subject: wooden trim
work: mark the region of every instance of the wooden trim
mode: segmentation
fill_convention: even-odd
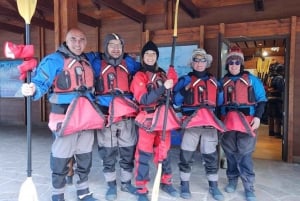
[[[288,152],[288,156],[287,158],[288,162],[293,162],[293,152],[294,146],[293,142],[294,132],[294,92],[294,84],[295,84],[294,80],[295,64],[295,56],[296,44],[297,24],[297,17],[292,15],[291,20],[291,24],[290,31],[291,35],[290,46],[289,71],[289,75],[293,75],[289,77],[289,84],[288,105],[288,125],[287,130],[288,130],[287,134]]]

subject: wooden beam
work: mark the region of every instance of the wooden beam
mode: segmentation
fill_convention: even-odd
[[[97,27],[101,26],[101,20],[99,20],[88,15],[78,12],[77,15],[78,20],[80,23],[88,25],[88,26]],[[49,10],[53,13],[54,13],[54,6],[53,1],[39,1],[38,3],[38,7],[42,10],[48,9]]]
[[[24,21],[24,19],[17,13],[19,12],[8,8],[6,8],[0,5],[0,15],[6,16],[15,20],[19,21],[23,23]],[[37,26],[43,27],[52,30],[54,30],[54,23],[46,20],[35,17],[32,17],[31,24]]]
[[[120,13],[125,16],[126,16],[135,21],[139,23],[145,23],[146,21],[146,16],[143,14],[130,7],[123,3],[119,0],[113,0],[115,1],[109,0],[96,0],[94,1],[102,4]]]
[[[77,17],[78,15],[78,21],[89,26],[96,27],[101,27],[101,20],[98,20],[94,18],[84,14],[78,12]]]
[[[179,1],[180,3],[181,8],[189,15],[193,18],[199,18],[200,16],[199,8],[191,1],[193,0],[182,0],[184,1]]]
[[[21,27],[13,25],[0,22],[0,29],[11,32],[16,33],[23,34],[24,32],[24,27]]]

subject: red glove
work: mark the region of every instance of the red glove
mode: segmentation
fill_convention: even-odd
[[[4,47],[4,53],[5,57],[13,59],[22,58],[30,58],[34,57],[34,46],[32,45],[18,45],[14,44],[11,42],[5,42]]]
[[[174,86],[176,84],[178,80],[178,76],[175,70],[174,66],[170,65],[167,73],[167,77],[168,79],[172,79],[174,83]]]
[[[19,79],[21,80],[25,80],[26,76],[27,78],[27,73],[28,71],[32,71],[37,65],[37,60],[33,58],[28,59],[30,60],[24,60],[23,63],[18,66],[18,69],[20,73],[20,75]]]

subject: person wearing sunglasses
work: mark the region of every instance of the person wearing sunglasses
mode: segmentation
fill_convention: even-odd
[[[180,186],[180,196],[185,199],[190,199],[191,197],[190,187],[189,186],[194,153],[200,142],[200,149],[209,185],[209,192],[215,200],[224,200],[224,197],[218,187],[218,153],[216,148],[218,144],[218,130],[224,132],[224,124],[216,117],[214,113],[216,106],[218,90],[218,83],[216,78],[211,74],[207,70],[211,65],[213,59],[211,55],[206,53],[204,49],[199,48],[194,50],[192,54],[191,61],[192,72],[179,78],[178,82],[174,88],[174,107],[177,111],[180,110],[183,115],[182,129],[184,133],[180,150],[180,160],[179,165],[181,185]]]
[[[227,161],[227,169],[226,173],[228,182],[224,190],[228,193],[234,193],[238,184],[239,177],[242,181],[245,192],[246,201],[256,201],[256,197],[254,193],[254,182],[255,176],[253,164],[252,154],[255,149],[257,134],[257,130],[260,125],[260,120],[264,112],[265,105],[267,101],[266,94],[262,81],[257,77],[244,69],[244,56],[240,48],[236,47],[232,47],[226,57],[226,63],[225,68],[227,72],[220,82],[222,89],[219,100],[221,117],[227,129],[228,130],[221,135],[221,140],[220,142],[225,154]]]

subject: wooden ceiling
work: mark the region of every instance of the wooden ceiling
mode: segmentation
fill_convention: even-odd
[[[78,12],[78,21],[89,26],[96,27],[101,27],[101,21],[104,20],[114,19],[129,18],[135,22],[145,24],[149,15],[157,15],[167,12],[167,7],[174,4],[176,0],[77,0]],[[205,18],[205,13],[209,9],[225,9],[233,6],[237,7],[240,6],[251,5],[250,8],[258,12],[264,12],[265,7],[264,0],[185,0],[180,0],[180,9],[193,19],[198,19]],[[24,33],[24,22],[18,12],[16,0],[0,0],[0,29],[16,33]],[[36,11],[31,21],[31,24],[36,26],[43,27],[47,29],[54,30],[54,5],[53,0],[38,0]],[[282,39],[263,40],[249,40],[231,41],[231,44],[237,45],[243,49],[251,49],[251,52],[256,51],[262,48],[278,47],[284,47],[286,42]],[[166,8],[158,7],[158,3],[164,2]]]
[[[128,17],[129,18],[136,22],[145,23],[148,15],[152,15],[166,12],[166,10],[156,7],[155,3],[158,1],[162,1],[167,4],[176,0],[78,0],[78,18],[79,22],[92,26],[101,26],[101,20],[116,18]],[[263,10],[263,3],[256,3],[259,2],[263,2],[263,0],[209,0],[180,0],[180,8],[192,18],[200,18],[202,10],[212,8],[220,8],[224,7],[249,4],[253,4],[253,9],[257,9]],[[17,8],[16,0],[0,0],[0,29],[4,29],[15,33],[23,32],[23,19],[19,16]],[[53,18],[54,20],[53,13],[54,8],[52,0],[38,0],[36,11],[31,22],[34,25],[40,26],[49,29],[54,29]],[[262,5],[258,8],[257,5]]]

